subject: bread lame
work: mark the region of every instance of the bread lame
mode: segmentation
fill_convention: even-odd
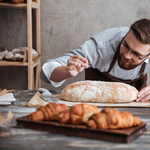
[[[60,103],[56,100],[58,99],[55,99],[52,95],[47,89],[43,88],[39,88],[38,91],[43,94],[39,96],[41,97],[41,98],[46,101],[50,103],[53,102]]]

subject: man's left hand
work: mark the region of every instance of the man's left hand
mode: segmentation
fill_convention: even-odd
[[[148,86],[144,88],[140,91],[139,92],[137,96],[137,99],[134,101],[140,102],[138,101],[145,102],[150,100],[150,86]]]

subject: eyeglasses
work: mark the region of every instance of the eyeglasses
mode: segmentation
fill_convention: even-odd
[[[132,60],[133,59],[136,61],[141,60],[149,56],[150,54],[150,53],[142,58],[135,52],[132,52],[127,45],[123,43],[123,39],[121,42],[121,44],[125,47],[122,49],[123,53],[127,53],[125,52],[131,51]]]

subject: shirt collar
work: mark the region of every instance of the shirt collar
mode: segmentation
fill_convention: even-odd
[[[146,63],[150,62],[149,61],[148,57],[144,62]]]

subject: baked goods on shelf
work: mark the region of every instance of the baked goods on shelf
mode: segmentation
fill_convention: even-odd
[[[87,122],[91,115],[96,114],[94,113],[99,113],[100,111],[98,107],[93,105],[85,104],[87,103],[83,103],[81,104],[75,105],[73,106],[68,110],[63,111],[58,114],[58,121],[61,123],[67,124],[67,123],[75,125],[78,124],[85,124]]]
[[[135,100],[137,97],[138,90],[134,87],[130,85],[123,83],[117,82],[113,82],[95,81],[90,81],[86,80],[88,81],[83,81],[77,82],[70,84],[63,89],[61,93],[61,99],[70,101],[83,102],[101,102],[105,103],[105,102],[109,103],[120,102],[120,103],[125,102],[129,102]]]
[[[58,115],[61,111],[69,109],[65,104],[58,104],[54,102],[55,103],[49,103],[45,106],[42,106],[38,108],[35,112],[31,113],[28,117],[29,120],[37,121],[41,121],[46,120],[46,121],[57,120],[57,117]]]
[[[7,0],[8,3],[12,3],[16,4],[21,3],[25,3],[27,1],[25,0]]]
[[[26,3],[28,1],[26,0],[0,0],[0,2],[6,2],[16,4],[22,3]],[[34,2],[36,2],[36,0],[31,0]]]
[[[3,60],[5,55],[6,55],[7,52],[8,54],[8,50],[2,47],[0,47],[0,60]]]
[[[113,108],[105,108],[99,113],[95,114],[90,117],[87,123],[87,125],[89,128],[96,129],[112,129],[127,128],[140,125],[142,122],[140,118],[138,117],[133,117],[132,114],[126,111],[122,112],[119,112],[117,109]]]
[[[37,51],[33,49],[31,50],[32,52],[31,51],[32,55],[32,59],[33,61],[37,59],[39,55]],[[28,61],[28,47],[20,47],[17,49],[21,49],[26,51],[26,54],[27,56],[25,61]]]
[[[28,47],[18,47],[20,48],[15,48],[10,51],[7,51],[5,54],[3,59],[7,61],[14,61],[23,62],[27,62],[28,60]],[[32,59],[33,61],[37,59],[38,58],[38,54],[36,50],[32,49]]]
[[[27,57],[26,52],[25,50],[16,48],[17,49],[13,49],[13,50],[6,53],[4,59],[4,60],[11,61],[17,61],[21,62],[26,61],[27,58],[25,57]]]

